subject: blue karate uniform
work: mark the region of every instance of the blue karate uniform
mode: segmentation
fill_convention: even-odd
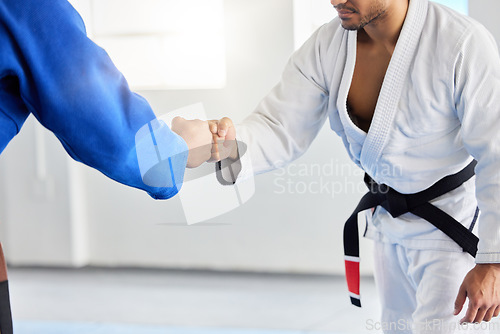
[[[188,148],[183,139],[155,120],[155,115],[147,101],[130,90],[124,77],[115,67],[105,51],[87,37],[84,24],[80,16],[66,0],[0,0],[0,154],[20,129],[31,112],[41,124],[54,133],[72,158],[98,170],[115,181],[147,191],[154,199],[166,199],[176,195],[182,181],[186,164]],[[154,132],[154,144],[161,148],[162,156],[169,157],[165,171],[173,181],[168,186],[154,187],[146,185],[142,179],[136,152],[136,133],[153,121],[156,126]]]

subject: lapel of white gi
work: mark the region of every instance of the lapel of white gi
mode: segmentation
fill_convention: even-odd
[[[372,176],[376,176],[377,163],[389,137],[389,132],[393,126],[394,117],[398,109],[398,105],[404,84],[408,74],[409,68],[417,48],[421,33],[426,19],[428,6],[428,0],[410,0],[408,12],[399,38],[385,76],[369,131],[363,145],[360,162],[366,172]]]

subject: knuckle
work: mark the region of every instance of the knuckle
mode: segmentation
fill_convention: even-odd
[[[480,308],[484,310],[488,310],[492,308],[494,305],[493,301],[485,297],[480,297],[482,298],[478,298],[479,306]]]
[[[472,307],[474,309],[479,309],[481,307],[482,303],[477,299],[473,299],[471,300],[470,301],[470,307]]]
[[[482,303],[481,308],[487,310],[487,311],[494,307],[494,304],[491,302],[486,301]]]

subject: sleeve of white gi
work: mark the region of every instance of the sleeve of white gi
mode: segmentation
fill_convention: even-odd
[[[492,36],[484,27],[477,25],[474,29],[468,32],[461,43],[455,65],[455,85],[454,89],[456,108],[461,124],[462,138],[466,149],[478,162],[476,169],[476,195],[481,212],[478,229],[479,239],[478,252],[476,258],[476,263],[500,263],[500,59],[497,46]]]
[[[241,166],[236,168],[239,172],[238,179],[244,179],[255,173],[261,173],[280,167],[297,158],[305,152],[319,132],[327,117],[327,109],[328,93],[321,64],[320,49],[318,30],[301,48],[292,55],[284,70],[281,80],[261,102],[253,113],[240,125],[236,126],[237,140],[245,144],[247,151],[240,159]]]

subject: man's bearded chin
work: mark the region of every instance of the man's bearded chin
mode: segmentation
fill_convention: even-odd
[[[341,22],[342,27],[346,30],[353,31],[354,31],[362,29],[366,24],[362,25],[361,24],[361,23],[356,24],[348,22],[342,21]]]
[[[383,17],[386,12],[385,10],[381,10],[371,15],[363,17],[358,23],[354,23],[347,21],[342,21],[341,19],[341,24],[344,29],[352,31],[359,30],[363,29],[365,26],[371,23],[375,22],[382,17]]]

